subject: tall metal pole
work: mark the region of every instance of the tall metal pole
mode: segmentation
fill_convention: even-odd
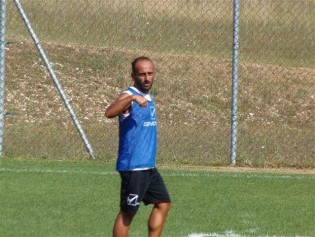
[[[236,165],[236,160],[237,140],[237,112],[238,100],[237,102],[238,96],[238,66],[239,44],[239,28],[240,6],[240,0],[234,0],[234,4],[233,25],[233,39],[232,72],[232,94],[231,117],[231,144],[230,163],[232,166]]]
[[[1,0],[0,13],[0,28],[1,26],[0,33],[0,155],[4,154],[3,153],[2,151],[3,149],[3,141],[4,121],[4,103],[5,83],[5,49],[6,41],[5,37],[6,33],[6,0]]]
[[[41,57],[44,62],[47,69],[65,105],[73,121],[81,137],[90,156],[94,159],[94,152],[77,118],[62,88],[50,64],[49,60],[48,60],[44,51],[42,48],[40,43],[36,35],[33,30],[29,21],[21,5],[18,0],[14,0],[15,5],[16,5],[21,16],[28,30]]]

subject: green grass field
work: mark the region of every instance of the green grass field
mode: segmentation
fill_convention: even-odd
[[[173,205],[164,232],[164,237],[183,237],[228,236],[232,237],[255,236],[315,236],[314,218],[315,208],[315,178],[314,173],[277,172],[260,170],[244,171],[233,168],[208,170],[195,168],[170,168],[160,167],[161,171],[173,200]],[[112,225],[118,210],[119,182],[119,176],[114,170],[114,163],[86,161],[21,160],[0,158],[0,204],[1,208],[0,217],[0,232],[2,237],[13,236],[33,237],[40,236],[62,237],[71,236],[75,237],[88,236],[111,236]],[[132,225],[130,236],[137,237],[146,236],[146,220],[150,211],[149,207],[142,206]]]

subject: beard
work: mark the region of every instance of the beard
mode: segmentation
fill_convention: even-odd
[[[147,81],[145,81],[142,83],[138,81],[135,81],[135,87],[139,89],[142,92],[147,94],[150,90],[152,88],[153,82]]]

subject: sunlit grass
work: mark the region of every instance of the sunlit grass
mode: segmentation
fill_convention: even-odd
[[[64,43],[104,46],[138,50],[143,49],[158,52],[172,52],[213,56],[223,58],[230,58],[232,46],[233,4],[222,0],[212,1],[185,1],[185,3],[160,1],[85,1],[81,0],[68,2],[56,1],[32,1],[22,2],[35,30],[42,40]],[[240,43],[241,59],[285,65],[314,67],[315,60],[314,53],[314,39],[312,35],[314,31],[313,19],[315,8],[313,1],[242,1],[240,11]],[[21,21],[12,3],[9,3],[8,26],[8,35],[26,37],[26,32]]]

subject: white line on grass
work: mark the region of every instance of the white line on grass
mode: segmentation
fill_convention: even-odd
[[[43,169],[34,168],[28,169],[26,168],[22,169],[4,168],[0,168],[0,171],[3,172],[22,173],[48,173],[67,174],[83,174],[102,175],[112,175],[116,173],[117,172],[111,171],[93,171],[75,170],[67,170],[65,169],[61,170]]]
[[[222,234],[214,233],[193,233],[188,235],[187,237],[248,237],[250,236],[237,234],[232,231],[226,231]],[[259,237],[286,237],[284,236],[275,236],[264,235],[260,236],[256,236]],[[303,237],[301,236],[295,236],[298,237]],[[306,237],[308,236],[303,236]]]
[[[254,178],[271,179],[301,179],[308,178],[315,179],[315,176],[309,175],[298,175],[300,176],[292,175],[280,175],[274,174],[276,175],[260,174],[249,174],[245,175],[245,174],[241,172],[237,174],[233,173],[220,173],[214,172],[216,173],[163,173],[163,176],[174,176],[179,177],[177,176],[192,177],[217,177],[221,175],[226,176],[233,177],[237,178],[238,177]]]
[[[257,174],[250,174],[244,175],[244,173],[206,173],[190,171],[174,172],[161,171],[163,176],[172,177],[217,177],[221,175],[233,177],[235,178],[240,177],[245,177],[251,179],[251,178],[272,179],[315,179],[315,175],[279,175]],[[113,175],[118,172],[112,171],[88,171],[80,169],[79,170],[69,169],[51,169],[29,168],[24,168],[20,169],[0,167],[0,172],[24,173],[51,173],[66,174],[70,174],[103,175]]]
[[[230,232],[225,232],[225,234],[209,233],[193,233],[188,235],[187,237],[246,237],[243,235],[239,235],[229,231]]]

